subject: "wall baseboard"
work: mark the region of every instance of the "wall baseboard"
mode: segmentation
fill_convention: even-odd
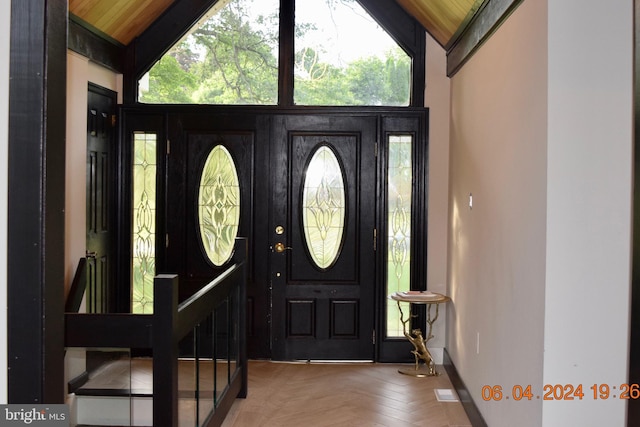
[[[474,402],[468,390],[459,375],[445,347],[443,357],[443,365],[448,375],[450,380],[458,395],[464,409],[473,427],[488,427],[486,423]]]

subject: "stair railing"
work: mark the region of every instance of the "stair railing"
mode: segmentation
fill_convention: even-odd
[[[227,380],[220,391],[217,384],[213,384],[213,405],[197,412],[194,425],[208,427],[221,425],[236,397],[246,397],[247,389],[246,314],[247,252],[247,239],[237,238],[234,250],[233,263],[228,269],[191,297],[178,304],[178,275],[157,275],[154,280],[154,314],[134,314],[120,313],[102,314],[80,313],[65,313],[65,347],[96,347],[151,349],[153,354],[153,425],[157,427],[171,427],[179,425],[179,399],[184,397],[183,391],[178,389],[178,373],[181,341],[192,334],[197,341],[201,329],[211,321],[223,324],[226,332],[225,343],[214,343],[213,347],[226,358],[225,366],[232,367],[225,374]],[[207,384],[201,384],[202,378],[198,376],[192,396],[199,408]],[[198,370],[200,358],[197,351],[193,356]],[[215,366],[216,360],[215,355],[207,354],[207,359],[211,357]]]

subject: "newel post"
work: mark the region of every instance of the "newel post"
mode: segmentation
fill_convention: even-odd
[[[174,274],[164,274],[154,277],[154,301],[153,330],[152,334],[153,340],[153,423],[157,427],[178,425],[178,339],[176,335],[178,296],[178,276]]]
[[[238,306],[239,338],[238,336],[239,350],[239,359],[241,367],[242,385],[238,397],[246,398],[248,390],[248,368],[247,345],[247,284],[248,276],[247,272],[248,264],[248,243],[246,238],[237,238],[235,243],[234,252],[234,261],[237,263],[243,263],[239,285],[238,300],[239,298]]]

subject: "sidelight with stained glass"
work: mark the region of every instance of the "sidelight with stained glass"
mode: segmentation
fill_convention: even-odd
[[[386,280],[388,294],[401,291],[409,291],[411,274],[410,268],[411,248],[412,177],[412,147],[413,137],[409,135],[390,135],[388,141],[387,197],[387,275]],[[403,328],[399,316],[399,311],[395,301],[387,300],[387,336],[394,337],[403,336]],[[406,314],[407,309],[403,308]]]
[[[132,230],[132,286],[131,307],[132,313],[141,314],[153,314],[153,281],[155,273],[156,215],[156,179],[157,163],[156,159],[157,137],[155,133],[135,132],[133,146],[133,163]]]

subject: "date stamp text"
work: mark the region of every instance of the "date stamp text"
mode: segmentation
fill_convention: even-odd
[[[511,388],[500,385],[484,385],[482,388],[482,399],[485,401],[497,401],[512,400],[516,401],[539,400],[569,401],[586,399],[599,400],[615,399],[632,400],[640,398],[640,384],[620,384],[612,385],[605,383],[588,385],[578,384],[545,384],[541,393],[533,390],[531,385],[513,385]]]

